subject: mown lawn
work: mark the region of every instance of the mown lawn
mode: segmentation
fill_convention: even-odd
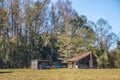
[[[3,70],[5,69],[0,69],[0,80],[120,80],[120,69],[57,69],[43,70],[39,70],[23,69],[9,69]]]

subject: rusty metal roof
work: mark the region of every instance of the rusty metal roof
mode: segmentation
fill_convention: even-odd
[[[79,54],[79,55],[72,58],[67,61],[70,62],[71,62],[80,60],[86,57],[92,53],[90,52],[83,52]]]

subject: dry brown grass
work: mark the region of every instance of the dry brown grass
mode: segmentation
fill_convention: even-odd
[[[120,69],[57,69],[43,70],[39,70],[23,69],[7,69],[5,70],[1,69],[0,72],[0,80],[120,80]]]

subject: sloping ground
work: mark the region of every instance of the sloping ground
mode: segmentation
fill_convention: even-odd
[[[39,70],[23,69],[8,69],[6,70],[0,70],[0,80],[120,80],[120,69],[57,69],[43,70]]]

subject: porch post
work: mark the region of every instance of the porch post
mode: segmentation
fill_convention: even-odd
[[[93,58],[92,53],[91,51],[90,56],[89,67],[92,68],[93,68]]]

